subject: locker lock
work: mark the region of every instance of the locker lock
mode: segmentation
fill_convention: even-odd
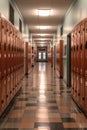
[[[4,100],[1,100],[2,105],[4,102]]]
[[[8,50],[10,51],[10,43],[8,46]]]
[[[8,95],[5,96],[8,98]]]
[[[82,99],[83,100],[85,100],[84,96]]]
[[[78,93],[78,96],[80,96],[80,93]]]

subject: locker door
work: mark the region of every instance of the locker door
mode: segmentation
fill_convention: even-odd
[[[11,73],[11,100],[14,96],[14,73]]]
[[[74,91],[74,75],[72,70],[71,72],[71,84],[72,90],[71,88],[72,91],[71,92],[73,97]]]
[[[0,19],[0,80],[2,76],[2,47],[1,36],[2,36],[1,33],[1,16]]]
[[[81,33],[80,38],[81,36],[80,49],[80,74],[84,76],[84,22],[82,22],[80,26],[81,26]]]
[[[5,77],[7,73],[6,70],[7,72],[7,65],[6,67],[7,63],[7,51],[6,53],[7,49],[6,36],[6,20],[5,22],[4,18],[2,18],[2,77]]]
[[[6,88],[7,90],[7,80],[5,76],[2,80],[2,87],[3,85],[2,89],[1,102],[1,107],[2,113],[4,111],[7,105],[7,101],[6,96],[7,92]]]
[[[11,63],[11,74],[13,71],[13,65],[12,67],[13,63],[13,49],[12,51],[13,47],[13,29],[11,25],[9,26],[11,26],[10,35],[10,42],[11,48],[10,49],[11,59],[10,57],[11,61],[10,60]]]
[[[85,102],[85,86],[84,88],[85,84],[84,86],[85,80],[83,76],[80,76],[80,80],[79,78],[80,84],[79,82],[80,90],[80,100],[79,104],[83,107],[84,107],[84,102],[85,104],[84,100]]]
[[[8,45],[7,49],[7,53],[8,65],[8,70],[7,74],[9,75],[11,73],[11,69],[10,65],[11,67],[10,56],[10,25],[11,24],[7,23],[7,47]]]
[[[74,96],[77,101],[77,82],[76,77],[77,79],[77,75],[78,74],[74,73]]]
[[[0,81],[0,96],[2,93],[2,87],[1,78]],[[2,112],[1,105],[1,95],[0,97],[0,116]]]
[[[8,105],[11,100],[11,95],[10,97],[11,89],[11,78],[10,73],[7,77],[7,94],[6,95],[7,99],[7,103]]]
[[[75,29],[73,32],[73,70],[75,73],[76,69],[76,49],[75,51],[76,47],[76,40],[75,33]]]
[[[85,22],[85,46],[84,44],[85,48],[85,52],[84,50],[85,53],[85,57],[84,61],[85,61],[84,65],[85,71],[85,76],[87,76],[87,19]]]
[[[78,25],[77,28],[77,44],[76,48],[77,54],[77,71],[76,71],[79,75],[80,71],[80,63],[79,52],[80,48],[79,50],[80,40],[80,25]]]
[[[87,112],[87,77],[85,77],[85,109]]]
[[[80,81],[79,83],[80,77],[78,73],[76,77],[77,89],[77,101],[79,104],[80,98],[80,83],[79,85]]]
[[[75,29],[75,41],[74,42],[75,50],[74,54],[75,52],[75,71],[77,74],[78,68],[77,57],[78,57],[77,44],[78,46],[77,42],[78,44],[78,25]]]
[[[14,65],[15,60],[14,62],[15,56],[15,38],[14,29],[13,32],[13,48],[12,46],[13,54],[13,66],[12,64],[13,68],[13,73],[15,69],[15,63]]]
[[[73,66],[74,68],[73,61],[74,55],[73,57],[74,53],[73,42],[73,31],[71,34],[71,71],[73,71]]]

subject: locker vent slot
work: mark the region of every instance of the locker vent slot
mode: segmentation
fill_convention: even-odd
[[[85,44],[85,49],[87,49],[87,40]]]

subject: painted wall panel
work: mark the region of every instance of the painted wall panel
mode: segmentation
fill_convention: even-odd
[[[64,44],[63,49],[64,47],[67,43],[67,36],[75,26],[76,24],[77,26],[77,22],[78,23],[82,20],[87,17],[87,0],[76,0],[67,12],[63,22],[63,34],[62,38],[64,42],[63,44],[63,46]],[[63,60],[63,72],[64,80],[67,81],[67,75],[66,77],[67,69],[67,61],[66,63],[67,59],[67,56],[66,55],[62,56],[64,57]],[[58,28],[58,40],[61,39],[59,32],[61,31],[59,31],[60,29],[60,25]]]

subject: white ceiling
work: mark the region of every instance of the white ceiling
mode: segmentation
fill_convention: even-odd
[[[58,25],[61,25],[64,17],[67,11],[71,4],[72,4],[73,0],[14,0],[16,3],[23,16],[25,21],[29,26],[29,30],[32,35],[34,41],[35,38],[35,43],[40,43],[40,38],[44,38],[46,37],[46,41],[43,42],[50,43],[51,39],[52,39],[54,34],[56,33]],[[51,15],[47,17],[43,16],[45,17],[39,16],[37,14],[37,10],[40,9],[51,9]],[[48,26],[48,29],[44,30],[40,30],[39,26],[43,26],[41,25]],[[42,33],[47,34],[46,36],[40,36],[41,35],[38,35]]]

